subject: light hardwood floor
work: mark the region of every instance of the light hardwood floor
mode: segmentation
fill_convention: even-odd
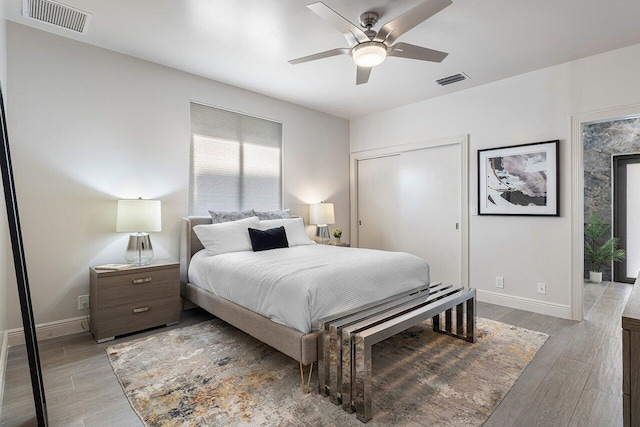
[[[593,427],[622,426],[621,355],[621,342],[620,317],[632,285],[613,283],[604,283],[600,285],[585,284],[585,320],[580,323],[485,303],[478,303],[479,316],[547,333],[550,337],[485,425],[502,427],[551,426]],[[141,422],[132,410],[108,362],[104,348],[114,343],[96,344],[88,333],[84,333],[40,342],[40,348],[50,424],[56,426],[142,426]],[[0,424],[8,426],[33,426],[33,406],[24,346],[10,348],[1,420]],[[210,314],[198,309],[183,313],[179,327],[210,319]],[[120,342],[163,331],[169,328],[160,328],[121,338],[114,342]]]

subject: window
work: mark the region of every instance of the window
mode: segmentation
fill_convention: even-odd
[[[189,208],[190,215],[207,215],[209,210],[231,211],[248,209],[273,210],[282,209],[282,124],[217,108],[191,103],[190,109],[191,135]]]

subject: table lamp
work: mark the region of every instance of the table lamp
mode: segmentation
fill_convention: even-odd
[[[150,263],[153,258],[153,250],[148,232],[161,232],[161,201],[157,200],[144,200],[142,198],[129,200],[118,200],[117,213],[117,219],[116,232],[131,232],[125,255],[125,259],[129,264],[140,265],[146,265]]]
[[[327,203],[319,202],[321,203],[311,204],[309,208],[309,223],[317,225],[320,236],[324,245],[324,238],[330,238],[328,228],[328,224],[335,224],[334,203]]]

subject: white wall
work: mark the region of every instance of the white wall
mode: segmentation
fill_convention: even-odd
[[[7,54],[6,31],[7,22],[4,18],[4,3],[0,7],[0,83],[4,92],[6,91],[7,83]]]
[[[636,82],[640,71],[640,44],[522,75],[441,97],[351,120],[351,152],[466,133],[470,135],[470,204],[477,207],[477,149],[561,139],[561,217],[508,217],[470,216],[470,267],[471,285],[480,290],[529,299],[533,301],[504,298],[484,293],[483,298],[495,298],[504,303],[525,304],[526,308],[535,309],[536,301],[551,303],[538,306],[539,311],[551,309],[569,314],[571,282],[571,178],[570,148],[571,116],[580,113],[640,103],[640,86]],[[536,289],[537,282],[546,282],[547,295],[538,295]],[[495,288],[495,276],[505,276],[504,290]]]
[[[12,144],[18,195],[36,324],[79,316],[76,296],[89,293],[89,265],[122,261],[128,236],[115,233],[116,199],[137,197],[162,199],[163,232],[152,234],[156,258],[178,259],[179,219],[187,214],[189,163],[189,101],[193,100],[279,121],[284,124],[284,157],[285,205],[297,214],[307,215],[307,204],[322,200],[335,202],[337,225],[348,235],[349,219],[348,178],[349,126],[346,120],[148,62],[35,30],[10,22],[8,26],[8,73],[11,84],[9,128]],[[16,301],[12,299],[9,308],[9,327],[20,326]]]
[[[6,212],[2,201],[0,209],[0,346],[3,338],[2,333],[6,329],[6,290],[7,286],[6,282],[7,248],[9,248],[7,240],[8,230],[7,231]],[[7,52],[6,22],[4,18],[4,5],[0,5],[0,83],[6,103],[7,89],[7,70],[6,66]]]
[[[7,328],[7,276],[6,272],[7,258],[7,232],[6,211],[4,207],[0,207],[0,413],[2,409],[2,400],[4,388],[4,379],[6,349],[4,345],[5,341],[5,332]],[[0,87],[2,87],[3,94],[6,96],[6,53],[7,49],[6,36],[6,22],[4,18],[4,10],[5,4],[0,4]]]

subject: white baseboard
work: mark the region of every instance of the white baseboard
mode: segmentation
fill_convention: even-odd
[[[85,331],[82,326],[82,323],[88,319],[84,316],[78,317],[36,325],[36,332],[38,341],[77,333]],[[25,343],[23,327],[6,331],[8,338],[8,346],[20,345]]]
[[[571,310],[570,306],[566,305],[536,300],[528,298],[509,295],[477,289],[477,293],[478,301],[519,309],[566,319],[571,319]]]
[[[8,333],[5,331],[0,331],[2,335],[0,338],[0,418],[1,420],[2,408],[2,404],[4,392],[5,378],[6,366],[7,362],[8,350]]]

